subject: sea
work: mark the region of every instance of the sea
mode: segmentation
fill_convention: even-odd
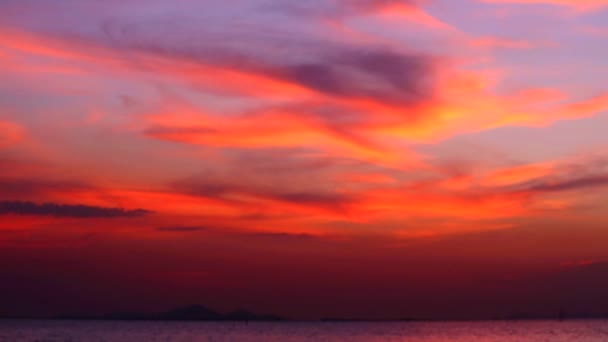
[[[608,320],[523,321],[430,322],[256,322],[252,323],[238,322],[213,322],[103,321],[55,321],[33,320],[0,320],[0,341],[15,342],[24,341],[43,342],[98,341],[110,342],[135,341],[153,342],[158,341],[237,341],[241,342],[257,341],[280,342],[303,341],[422,341],[429,342],[458,341],[477,342],[512,341],[522,342],[531,341],[608,341]]]

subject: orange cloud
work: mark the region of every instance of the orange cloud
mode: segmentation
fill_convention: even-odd
[[[442,21],[431,15],[419,7],[412,6],[400,3],[394,3],[378,9],[376,13],[380,19],[390,21],[400,21],[404,20],[408,22],[411,22],[431,28],[436,29],[452,31],[454,28]]]
[[[523,40],[518,40],[510,39],[495,37],[485,37],[472,40],[471,44],[473,47],[507,49],[530,49],[535,48],[541,46],[548,45],[546,44],[540,44],[529,41]]]
[[[591,116],[608,109],[608,94],[602,93],[583,100],[564,102],[564,95],[560,91],[543,88],[535,89],[530,89],[505,96],[494,94],[492,89],[497,81],[497,77],[482,73],[462,72],[455,72],[452,77],[447,78],[441,86],[438,98],[434,103],[430,103],[424,110],[426,115],[414,125],[409,122],[393,122],[389,125],[375,127],[381,134],[413,141],[431,142],[439,140],[458,134],[482,131],[504,126],[543,126],[559,120],[581,118]],[[561,99],[561,103],[554,103]]]
[[[219,115],[208,115],[195,111],[186,112],[179,109],[174,113],[149,116],[150,125],[145,129],[145,135],[165,140],[210,146],[257,148],[266,147],[311,147],[339,155],[347,154],[365,160],[375,160],[381,162],[388,162],[396,160],[397,156],[373,143],[372,139],[366,141],[364,134],[358,138],[356,134],[343,133],[331,129],[310,118],[288,111],[274,110],[238,117],[223,117]]]
[[[521,183],[545,176],[549,175],[553,172],[551,165],[540,164],[542,165],[526,165],[503,169],[494,172],[484,177],[481,181],[481,185],[485,186],[496,187],[506,186]]]
[[[438,74],[442,75],[435,87],[436,96],[425,103],[414,106],[385,102],[380,99],[360,98],[345,98],[322,93],[291,80],[280,78],[261,72],[211,65],[179,57],[169,58],[148,53],[132,51],[131,55],[141,62],[138,66],[122,61],[109,49],[97,48],[91,50],[62,42],[61,46],[65,51],[54,47],[48,48],[43,40],[26,36],[7,41],[27,51],[71,59],[79,59],[137,73],[146,72],[194,85],[201,91],[229,92],[230,96],[240,96],[251,97],[263,103],[282,101],[339,106],[339,111],[347,110],[362,113],[366,119],[360,123],[349,126],[342,125],[339,131],[318,121],[312,120],[290,110],[271,110],[266,113],[248,118],[244,116],[231,119],[212,118],[198,115],[196,120],[180,123],[178,117],[169,115],[165,121],[151,123],[165,126],[165,130],[151,128],[149,135],[170,140],[218,146],[236,145],[264,146],[277,143],[287,146],[297,146],[304,142],[313,141],[322,146],[335,146],[343,151],[352,151],[373,160],[395,161],[395,154],[402,152],[403,144],[397,143],[400,138],[406,141],[431,141],[444,138],[454,134],[484,130],[506,125],[532,125],[545,124],[555,120],[587,116],[608,107],[604,95],[576,103],[550,107],[542,109],[527,107],[531,101],[540,101],[547,96],[540,91],[529,91],[516,97],[495,95],[492,90],[499,78],[491,72],[462,71],[450,66],[439,66]],[[202,132],[199,128],[213,126],[216,132]],[[102,50],[101,58],[91,55]],[[34,39],[35,43],[22,43]],[[262,120],[267,128],[259,125]]]
[[[58,67],[48,72],[69,73],[70,69],[61,69],[75,62],[114,71],[126,79],[146,76],[211,96],[219,101],[250,101],[246,109],[222,110],[219,105],[184,100],[161,93],[158,102],[132,115],[132,120],[124,126],[111,128],[126,134],[141,135],[171,143],[191,144],[223,150],[303,149],[313,156],[353,160],[360,164],[351,170],[328,170],[321,176],[307,181],[288,179],[294,183],[301,182],[283,193],[273,192],[270,186],[279,176],[261,172],[253,177],[247,178],[245,160],[242,174],[236,172],[225,177],[225,188],[202,194],[153,184],[146,189],[111,183],[91,189],[48,187],[42,193],[45,199],[94,205],[143,208],[157,212],[161,219],[191,225],[200,221],[220,225],[228,221],[238,223],[245,217],[262,218],[248,225],[253,229],[272,231],[294,229],[300,232],[325,233],[327,222],[340,221],[378,226],[391,219],[398,225],[409,220],[452,220],[462,229],[476,221],[527,217],[537,210],[566,207],[570,202],[557,197],[537,198],[535,190],[502,192],[496,189],[516,185],[547,176],[553,168],[549,164],[523,166],[458,177],[435,179],[418,183],[407,178],[406,172],[428,172],[434,176],[441,173],[410,149],[410,143],[432,143],[453,135],[490,129],[507,125],[543,125],[558,120],[584,117],[608,109],[608,95],[603,94],[576,102],[557,89],[533,88],[505,95],[496,93],[495,89],[501,78],[501,70],[474,71],[440,60],[433,61],[438,77],[431,94],[414,103],[387,100],[386,96],[371,96],[367,88],[348,88],[343,93],[340,83],[328,90],[322,87],[323,82],[278,74],[261,69],[211,63],[186,56],[158,54],[134,49],[126,51],[65,40],[56,40],[25,34],[3,34],[6,51],[15,50],[58,60]],[[0,122],[0,147],[18,143],[22,133],[17,125]],[[489,39],[475,42],[481,46],[528,47],[524,43]],[[390,77],[386,72],[379,75],[353,74],[371,83],[381,76]],[[86,170],[91,179],[102,179],[106,176],[95,170]],[[496,227],[502,224],[489,223],[481,227]],[[426,226],[417,231],[428,233],[431,229]],[[29,61],[21,61],[23,69],[27,69]]]

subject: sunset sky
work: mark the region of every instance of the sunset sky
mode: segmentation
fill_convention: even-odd
[[[304,319],[331,316],[359,318],[485,318],[524,314],[552,315],[561,309],[573,314],[608,314],[608,92],[608,0],[0,0],[0,315],[52,315],[69,312],[157,311],[198,302],[224,312],[240,308]]]

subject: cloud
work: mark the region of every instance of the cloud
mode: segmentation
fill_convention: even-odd
[[[325,94],[345,97],[368,98],[395,103],[417,103],[431,98],[431,88],[428,83],[430,81],[432,66],[432,58],[423,55],[405,54],[379,48],[352,48],[330,52],[325,56],[321,55],[319,60],[303,63],[295,63],[276,69],[276,75],[288,81],[297,83]]]
[[[316,239],[319,237],[312,234],[302,233],[296,233],[274,232],[264,232],[244,233],[244,232],[240,234],[248,237],[269,239],[286,240],[311,240]]]
[[[416,6],[421,1],[415,0],[312,0],[310,1],[287,1],[277,4],[273,4],[273,8],[277,8],[292,14],[299,15],[339,16],[373,12],[387,7],[400,6]]]
[[[341,173],[364,172],[375,169],[373,165],[346,159],[327,157],[305,149],[230,149],[224,151],[219,160],[211,161],[196,174],[170,183],[171,189],[183,194],[226,201],[230,203],[246,203],[257,208],[260,203],[268,202],[268,211],[273,213],[272,204],[276,202],[298,206],[324,208],[328,210],[344,209],[358,200],[353,192],[340,189],[336,175]]]
[[[608,185],[608,159],[601,156],[588,156],[572,160],[562,161],[558,163],[549,163],[542,165],[530,165],[509,169],[501,173],[499,178],[493,177],[494,181],[499,181],[498,185],[500,185],[500,179],[508,181],[503,185],[496,188],[508,189],[515,191],[546,192],[555,192],[577,190],[593,187],[603,187]]]
[[[131,210],[120,208],[111,208],[82,205],[74,205],[50,203],[46,203],[38,204],[33,202],[21,201],[0,201],[0,215],[8,215],[6,214],[29,216],[48,216],[57,217],[80,218],[105,218],[128,217],[137,217],[146,215],[152,212],[142,209],[137,209]]]
[[[280,193],[270,194],[271,198],[292,203],[304,205],[338,206],[348,204],[354,202],[354,197],[348,195],[336,193],[322,193],[304,192],[286,193],[278,192]]]
[[[192,232],[205,230],[209,229],[207,227],[199,226],[167,226],[163,227],[159,227],[155,229],[158,231],[165,232]]]
[[[365,134],[366,125],[371,125],[373,120],[382,118],[379,112],[374,119],[371,115],[347,106],[335,106],[330,103],[316,102],[317,103],[300,104],[265,107],[259,110],[249,111],[240,115],[216,115],[188,106],[170,103],[157,114],[149,115],[149,126],[142,128],[143,134],[151,138],[167,141],[218,147],[226,147],[253,150],[281,149],[286,153],[304,149],[321,152],[330,155],[338,154],[360,159],[382,159],[386,160],[396,157],[396,154],[386,150],[386,146]],[[410,156],[401,149],[398,157],[405,158]],[[401,115],[413,117],[417,114],[409,112]]]
[[[608,174],[603,175],[586,176],[556,181],[552,180],[537,180],[538,183],[528,188],[529,190],[546,192],[561,191],[575,190],[593,187],[602,187],[608,185]]]
[[[408,151],[413,142],[432,142],[455,134],[517,124],[542,125],[559,118],[573,118],[594,113],[607,107],[608,97],[601,96],[569,105],[537,92],[521,96],[500,95],[511,78],[500,79],[465,62],[464,70],[457,70],[447,61],[416,49],[425,45],[406,44],[408,33],[397,37],[367,28],[387,18],[381,15],[342,24],[370,35],[365,39],[328,30],[324,23],[347,15],[362,16],[396,6],[413,6],[412,1],[240,1],[229,5],[217,0],[203,2],[179,0],[171,4],[159,0],[118,2],[64,1],[5,1],[2,6],[19,6],[2,24],[16,29],[0,33],[0,38],[8,37],[9,53],[13,50],[36,56],[24,60],[50,60],[58,64],[96,65],[86,78],[99,76],[99,89],[86,94],[85,107],[94,107],[101,102],[111,102],[100,122],[87,122],[87,130],[60,140],[48,150],[64,151],[49,158],[64,158],[65,165],[82,164],[83,154],[102,167],[78,169],[92,180],[109,179],[116,184],[138,183],[126,189],[79,189],[77,184],[61,184],[46,180],[0,181],[0,190],[7,190],[8,198],[62,202],[75,197],[100,200],[122,195],[132,200],[119,201],[158,211],[219,217],[216,221],[256,214],[273,220],[282,215],[302,225],[316,219],[314,230],[323,219],[366,220],[370,227],[386,217],[400,223],[413,218],[484,218],[526,215],[529,196],[516,191],[556,191],[604,181],[592,175],[584,179],[539,179],[535,173],[500,175],[503,184],[487,184],[485,189],[476,188],[473,168],[462,171],[461,178],[434,180],[446,175]],[[482,37],[462,42],[483,47],[518,48],[533,47],[526,41]],[[89,130],[104,137],[120,135],[126,139],[76,144],[87,139]],[[136,99],[134,108],[115,107],[118,94]],[[54,99],[52,109],[79,110]],[[136,160],[116,157],[115,152],[129,149]],[[194,231],[178,225],[161,231]],[[132,189],[142,186],[152,190],[145,196]],[[162,141],[153,141],[132,136],[134,132]],[[145,177],[134,172],[131,166],[137,164]],[[110,75],[97,75],[100,70],[116,72]],[[276,155],[262,155],[274,147]],[[481,157],[467,152],[473,160]],[[275,11],[264,11],[275,4]],[[67,98],[65,93],[52,98]],[[238,150],[241,156],[229,156]]]
[[[364,44],[325,38],[309,33],[292,34],[277,32],[266,24],[257,23],[257,32],[237,26],[230,29],[221,30],[208,26],[194,24],[179,26],[166,21],[160,23],[144,20],[134,23],[112,23],[104,29],[104,34],[94,37],[98,43],[121,51],[142,52],[179,61],[196,63],[203,66],[223,69],[275,80],[306,88],[322,95],[341,98],[364,98],[404,105],[431,100],[433,93],[433,70],[437,62],[434,57],[420,53],[406,52],[378,44]]]
[[[183,135],[188,135],[211,134],[218,133],[218,130],[212,128],[206,127],[199,127],[195,126],[189,127],[170,127],[157,125],[148,128],[144,130],[144,134],[150,136],[160,136]]]
[[[231,201],[235,198],[244,197],[250,199],[267,200],[293,204],[300,206],[305,206],[320,207],[328,209],[337,209],[342,208],[356,201],[354,196],[343,193],[322,190],[292,191],[278,187],[262,186],[259,184],[247,184],[236,181],[219,184],[204,178],[194,179],[179,181],[174,184],[176,191],[187,194],[209,198],[221,199]]]
[[[251,18],[243,22],[235,21],[228,7],[219,5],[211,11],[206,7],[199,12],[194,9],[199,6],[188,2],[192,9],[189,15],[177,12],[163,2],[153,1],[156,9],[166,9],[161,17],[153,8],[145,12],[130,2],[125,5],[118,6],[111,2],[101,7],[86,1],[69,10],[80,14],[64,19],[63,6],[51,6],[47,3],[22,8],[17,17],[23,20],[11,24],[32,31],[40,30],[47,35],[62,38],[87,50],[95,45],[113,49],[119,54],[142,53],[154,56],[197,63],[206,66],[229,69],[293,83],[328,96],[366,98],[407,104],[428,100],[432,94],[431,73],[435,59],[420,53],[406,52],[389,48],[387,44],[368,44],[331,37],[319,31],[304,30],[300,25],[309,26],[311,18],[305,14],[292,19],[281,15],[279,20],[289,22],[297,27],[296,32],[284,32],[276,30],[275,18],[263,11],[263,1],[254,1],[249,9]],[[322,1],[315,6],[308,4],[304,7],[317,8],[323,4],[336,9],[368,9],[409,2],[397,1]],[[298,2],[287,2],[287,6],[300,6]],[[63,25],[61,19],[67,20],[71,25]],[[132,11],[138,14],[126,15]],[[39,16],[44,9],[44,17]]]
[[[551,5],[566,6],[576,8],[582,10],[594,10],[599,9],[603,7],[608,6],[608,1],[604,0],[481,0],[482,2],[502,4],[542,4]]]
[[[534,42],[526,40],[520,40],[498,37],[489,36],[475,39],[471,41],[471,45],[475,47],[489,48],[494,49],[531,49],[539,47],[550,46],[551,44],[547,42]]]

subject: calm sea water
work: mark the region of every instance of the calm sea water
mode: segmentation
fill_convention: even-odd
[[[18,342],[23,341],[105,341],[110,342],[121,341],[244,341],[279,341],[283,342],[298,341],[426,341],[434,342],[445,341],[477,341],[481,342],[506,341],[608,341],[608,320],[541,321],[481,322],[406,322],[384,323],[228,323],[194,322],[135,322],[91,321],[32,321],[6,320],[0,322],[0,341]]]

